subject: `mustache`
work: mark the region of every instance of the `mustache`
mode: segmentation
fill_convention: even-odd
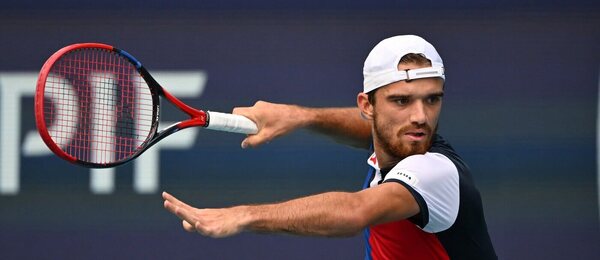
[[[399,130],[397,134],[399,136],[401,136],[408,132],[424,132],[426,135],[431,136],[434,132],[434,130],[429,125],[425,124],[421,125],[417,125],[419,126],[411,125],[405,126],[400,129]]]

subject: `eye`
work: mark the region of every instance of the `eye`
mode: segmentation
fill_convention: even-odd
[[[440,102],[442,98],[442,96],[438,95],[433,95],[428,97],[427,96],[426,102],[429,104],[436,104]]]
[[[410,100],[410,98],[406,97],[400,97],[396,99],[395,98],[395,102],[399,105],[405,105],[409,104]]]

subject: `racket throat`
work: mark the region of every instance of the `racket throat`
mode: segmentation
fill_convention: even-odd
[[[208,123],[206,114],[200,114],[202,115],[197,115],[194,117],[188,120],[182,122],[176,123],[176,127],[180,130],[185,128],[194,127],[205,127],[209,124]]]

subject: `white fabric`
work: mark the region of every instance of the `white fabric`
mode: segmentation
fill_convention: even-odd
[[[383,76],[386,75],[399,75],[397,67],[401,58],[407,54],[412,53],[421,54],[431,61],[433,70],[434,69],[442,73],[425,74],[418,78],[433,77],[439,77],[445,80],[443,61],[433,46],[421,37],[413,35],[402,35],[385,39],[376,45],[366,58],[363,69],[364,83],[364,88],[363,92],[366,93],[378,88],[394,82],[407,79],[398,79],[398,77]],[[416,78],[410,77],[412,80]]]

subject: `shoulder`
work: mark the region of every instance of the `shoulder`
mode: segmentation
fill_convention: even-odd
[[[458,180],[458,170],[452,161],[446,156],[439,153],[427,152],[426,154],[409,156],[401,161],[386,175],[386,179],[392,178],[401,180],[410,185],[417,185],[427,183],[442,181],[446,181],[449,179],[454,179]]]
[[[453,162],[444,154],[432,152],[428,152],[421,155],[416,155],[410,156],[399,162],[385,177],[384,182],[398,182],[408,187],[420,207],[420,212],[417,223],[424,231],[432,233],[444,231],[452,226],[457,217],[460,204],[460,182],[459,171]]]

